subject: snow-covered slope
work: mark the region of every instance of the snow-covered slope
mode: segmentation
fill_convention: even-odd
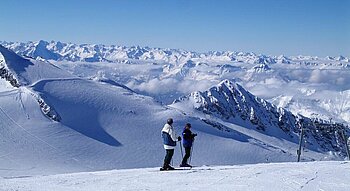
[[[115,168],[124,168],[160,165],[162,159],[161,145],[151,146],[160,141],[159,135],[162,124],[168,115],[176,117],[176,114],[167,111],[151,98],[138,95],[122,87],[90,81],[71,76],[60,68],[52,67],[57,70],[51,70],[51,64],[44,62],[32,62],[26,59],[19,59],[17,55],[13,54],[2,48],[1,53],[4,58],[3,63],[9,68],[13,68],[13,64],[24,66],[22,73],[16,73],[16,70],[9,70],[22,82],[19,88],[9,86],[2,80],[0,114],[1,134],[1,174],[46,174],[84,170],[91,170]],[[40,111],[38,96],[59,114],[60,120],[56,122],[45,117]],[[40,74],[43,70],[45,75],[55,77],[50,79]],[[24,64],[30,62],[29,66]]]
[[[251,136],[233,129],[239,129],[238,125],[230,124],[230,131],[215,128],[199,119],[183,114],[177,110],[166,107],[157,102],[153,98],[137,94],[124,86],[118,83],[100,78],[89,80],[77,77],[56,66],[46,62],[23,58],[1,47],[2,63],[6,75],[0,79],[0,143],[0,176],[18,176],[52,174],[83,171],[90,171],[123,168],[153,167],[162,165],[164,154],[160,133],[161,128],[168,117],[173,117],[175,121],[176,132],[180,132],[185,122],[193,123],[193,130],[198,133],[193,154],[192,162],[199,165],[210,164],[241,164],[271,161],[279,162],[286,161],[294,161],[297,144],[286,140],[282,140],[268,136]],[[326,153],[311,151],[303,154],[303,160],[321,160],[326,159],[330,156]],[[178,147],[174,159],[174,165],[180,164],[181,156]],[[15,79],[19,82],[19,86],[13,86],[8,79]]]
[[[96,63],[77,65],[69,63],[52,63],[39,59],[23,58],[0,46],[1,77],[0,82],[0,148],[0,176],[18,176],[52,174],[71,172],[103,170],[121,168],[155,167],[162,164],[164,153],[160,136],[160,130],[169,116],[174,118],[176,131],[180,132],[186,122],[192,123],[194,131],[198,133],[194,148],[192,162],[197,165],[238,164],[269,162],[296,161],[297,142],[262,133],[255,129],[235,124],[208,114],[207,119],[216,118],[209,123],[196,116],[192,116],[170,107],[165,106],[148,96],[138,94],[125,86],[124,79],[130,79],[129,73],[142,71],[133,79],[141,82],[152,79],[153,75],[157,76],[163,65],[155,63],[141,63],[137,64],[123,63]],[[301,155],[303,160],[344,159],[315,149],[311,149]],[[173,74],[179,79],[186,79],[196,65],[205,69],[205,65],[186,61],[182,66],[190,70],[182,70],[184,75]],[[174,157],[174,165],[180,163],[181,154],[178,147]],[[121,67],[125,72],[116,73],[115,78],[111,78],[110,72],[119,72],[112,67]],[[68,66],[79,66],[70,73],[60,67]],[[106,69],[94,71],[97,65]],[[173,76],[171,66],[167,75]],[[76,76],[77,70],[85,75]],[[217,128],[216,124],[222,124],[224,128]],[[165,75],[163,79],[172,79]],[[169,83],[170,87],[175,83]],[[134,86],[130,87],[135,90]]]
[[[286,191],[303,190],[328,190],[345,191],[349,189],[350,185],[350,178],[346,175],[350,168],[350,162],[314,162],[310,163],[291,163],[269,164],[262,164],[235,166],[207,166],[199,167],[189,170],[166,172],[160,172],[155,168],[120,170],[70,174],[64,174],[48,176],[22,177],[12,177],[0,178],[0,189],[5,190],[29,190],[44,191],[48,190],[65,191],[96,190],[102,190],[106,191],[113,190],[209,190],[265,190],[278,191],[282,190]]]

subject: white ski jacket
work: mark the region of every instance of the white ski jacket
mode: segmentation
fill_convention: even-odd
[[[165,132],[169,134],[172,140],[176,142],[177,140],[174,128],[170,125],[166,123],[163,128],[161,132]],[[172,146],[166,145],[164,143],[164,149],[174,149],[175,147],[176,146]]]

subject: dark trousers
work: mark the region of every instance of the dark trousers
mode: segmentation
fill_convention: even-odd
[[[174,153],[174,149],[166,149],[166,155],[164,160],[164,164],[163,167],[165,167],[169,166]]]
[[[187,160],[189,159],[191,152],[191,147],[184,147],[185,149],[185,155],[182,161],[182,164],[187,164]]]

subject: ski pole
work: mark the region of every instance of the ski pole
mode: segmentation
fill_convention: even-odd
[[[181,142],[182,141],[178,141],[180,142],[180,148],[182,159],[183,157],[182,144]]]
[[[193,151],[194,146],[194,142],[193,140],[191,151],[189,163],[191,164],[192,153]]]

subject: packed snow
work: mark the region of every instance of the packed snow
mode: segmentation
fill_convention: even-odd
[[[150,190],[154,191],[159,190],[261,190],[282,191],[307,190],[326,190],[347,191],[350,187],[350,177],[346,175],[350,169],[350,162],[313,162],[311,163],[293,163],[242,165],[228,166],[204,166],[198,167],[188,170],[178,170],[165,172],[161,172],[156,168],[152,168],[90,172],[45,176],[23,177],[6,177],[0,178],[0,190],[47,191],[47,190],[66,191],[95,190]]]

